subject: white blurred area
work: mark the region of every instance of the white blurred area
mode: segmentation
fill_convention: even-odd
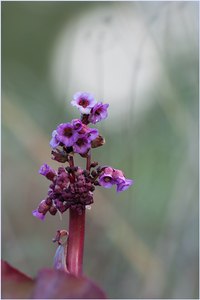
[[[151,102],[147,95],[156,84],[157,79],[160,75],[160,68],[154,43],[149,36],[148,27],[141,16],[140,11],[134,3],[116,3],[115,4],[95,7],[79,15],[75,19],[66,22],[66,24],[55,41],[55,46],[52,53],[51,62],[52,83],[56,94],[56,98],[66,102],[66,96],[72,95],[77,91],[87,91],[93,93],[98,101],[102,100],[109,103],[112,108],[107,123],[112,129],[113,120],[118,117],[122,120],[126,118],[127,112],[134,108],[134,115],[138,115],[150,106]]]

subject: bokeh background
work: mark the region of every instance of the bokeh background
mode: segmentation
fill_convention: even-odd
[[[48,215],[44,223],[32,216],[31,212],[46,195],[49,182],[37,173],[41,164],[45,162],[56,168],[56,163],[51,160],[49,142],[53,130],[59,123],[68,121],[78,116],[78,112],[69,105],[75,91],[87,91],[93,93],[98,101],[102,100],[110,104],[108,119],[97,126],[107,141],[106,146],[94,150],[94,159],[125,171],[126,176],[135,180],[135,186],[117,196],[115,190],[98,189],[92,209],[87,211],[87,218],[84,265],[85,274],[99,284],[111,298],[198,298],[198,121],[198,1],[157,2],[2,2],[1,6],[2,18],[2,235],[2,258],[31,276],[35,276],[40,268],[51,267],[56,246],[52,241],[57,229],[68,228],[68,213],[64,214],[61,222],[58,215],[54,217]]]

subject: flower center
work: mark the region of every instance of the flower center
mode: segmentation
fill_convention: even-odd
[[[82,138],[79,138],[76,143],[79,147],[84,146],[85,142],[86,141]]]
[[[101,109],[95,111],[95,115],[98,115],[98,117],[101,113]]]
[[[85,108],[89,105],[89,101],[87,99],[81,98],[79,101],[79,105]]]
[[[73,132],[71,128],[64,128],[63,133],[63,135],[70,138],[73,134]]]
[[[105,177],[104,178],[105,183],[106,182],[110,182],[111,180],[111,178],[107,176]]]

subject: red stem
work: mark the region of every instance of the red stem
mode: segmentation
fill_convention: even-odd
[[[76,210],[74,210],[70,208],[69,225],[68,250],[67,248],[67,267],[69,272],[79,277],[82,273],[83,256],[84,244],[85,222],[85,209],[80,216]]]
[[[82,214],[79,214],[79,212],[70,208],[69,219],[69,233],[67,251],[67,256],[66,260],[68,271],[76,276],[81,276],[82,274],[83,256],[84,246],[85,224],[85,210],[82,211]],[[74,167],[74,162],[73,157],[70,157],[69,161],[70,167]],[[88,167],[88,163],[89,163],[87,158],[87,169]]]

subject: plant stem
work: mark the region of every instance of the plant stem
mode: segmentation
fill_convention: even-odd
[[[86,170],[90,171],[91,159],[91,154],[90,149],[87,156],[86,165]]]
[[[69,236],[68,240],[67,257],[67,267],[69,272],[79,277],[82,273],[83,256],[84,244],[85,222],[85,210],[83,210],[81,215],[79,214],[77,210],[74,210],[70,208],[69,223]]]
[[[83,256],[84,246],[85,224],[85,210],[86,209],[82,210],[82,214],[81,214],[76,210],[70,208],[69,217],[69,233],[67,251],[67,258],[66,260],[68,271],[76,276],[81,276],[82,274]],[[74,162],[73,157],[70,157],[69,163],[70,167],[74,167]]]

